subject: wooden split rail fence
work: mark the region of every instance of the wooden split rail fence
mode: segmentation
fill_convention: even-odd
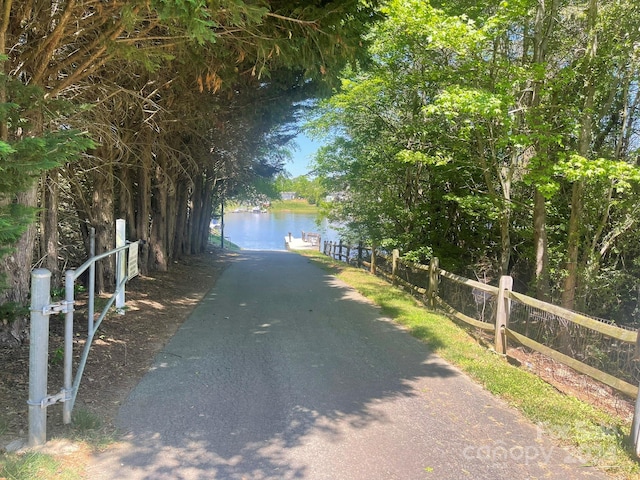
[[[640,398],[638,394],[640,379],[640,330],[631,330],[550,304],[512,290],[513,278],[508,276],[501,277],[497,287],[457,275],[440,268],[436,257],[432,258],[429,265],[418,264],[402,258],[395,249],[390,256],[373,247],[351,246],[325,241],[323,252],[334,259],[369,269],[371,273],[382,276],[392,283],[403,287],[432,307],[440,308],[449,315],[492,336],[496,352],[506,355],[508,342],[514,342],[544,355],[602,383],[629,397],[637,399],[631,435],[636,452],[640,457]]]

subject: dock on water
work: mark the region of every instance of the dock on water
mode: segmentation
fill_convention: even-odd
[[[293,237],[290,231],[286,237],[285,235],[285,248],[288,250],[316,250],[320,251],[321,247],[321,238],[319,234],[315,233],[307,233],[303,231],[301,237]]]

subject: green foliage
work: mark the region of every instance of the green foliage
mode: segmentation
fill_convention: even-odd
[[[13,454],[7,454],[4,459],[0,458],[0,477],[15,480],[52,479],[67,480],[76,480],[81,478],[80,474],[67,468],[61,468],[61,464],[50,455],[34,452],[19,455]]]
[[[617,191],[621,193],[631,188],[632,184],[638,184],[640,181],[640,167],[624,161],[618,161],[604,158],[588,159],[574,152],[554,165],[554,170],[557,175],[565,178],[569,181],[574,182],[579,180],[596,181],[611,181],[615,182]]]
[[[631,249],[617,248],[632,241],[632,232],[638,221],[638,196],[637,135],[640,64],[636,53],[639,40],[638,6],[629,1],[600,3],[593,19],[587,14],[590,2],[582,1],[570,8],[555,2],[509,1],[471,5],[467,2],[387,1],[382,10],[386,18],[377,25],[370,38],[373,63],[363,70],[345,69],[341,90],[320,107],[319,115],[309,123],[309,133],[326,138],[329,143],[318,152],[315,167],[329,193],[335,196],[329,215],[352,230],[353,236],[411,251],[427,246],[451,268],[491,264],[520,276],[518,282],[535,284],[535,272],[534,220],[544,225],[548,241],[544,255],[553,293],[560,293],[566,271],[570,209],[582,209],[577,230],[581,273],[577,296],[584,305],[591,294],[601,299],[610,292],[595,271],[631,270]],[[543,194],[545,215],[533,210],[534,193]],[[579,202],[571,199],[573,183],[580,182],[584,192]],[[613,297],[624,298],[626,312],[636,304],[627,293]]]
[[[74,160],[80,152],[93,147],[94,143],[82,132],[51,122],[51,128],[40,131],[34,121],[45,121],[42,111],[60,115],[70,107],[60,101],[46,102],[42,90],[34,86],[26,85],[1,73],[0,80],[10,101],[0,105],[0,123],[5,125],[10,134],[9,140],[0,140],[0,258],[11,251],[15,243],[34,220],[36,215],[36,209],[25,207],[13,201],[15,195],[26,190],[34,183],[41,173]]]
[[[29,311],[28,307],[17,304],[13,302],[6,302],[0,305],[0,323],[7,324],[11,324],[16,320],[20,318],[26,317],[29,315]]]
[[[310,179],[307,175],[304,175],[293,178],[288,178],[282,175],[280,175],[275,182],[275,186],[279,194],[283,192],[294,192],[298,198],[306,199],[311,204],[318,205],[323,201],[326,194],[326,191],[320,178],[314,177]]]
[[[308,202],[307,200],[301,199],[296,200],[278,200],[273,202],[270,208],[270,212],[290,212],[310,214],[318,214],[319,210],[317,206]]]
[[[404,252],[403,256],[406,260],[417,263],[421,263],[426,264],[433,256],[433,250],[429,247],[420,247],[416,249],[405,253]]]

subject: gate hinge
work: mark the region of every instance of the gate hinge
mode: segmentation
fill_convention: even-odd
[[[36,401],[28,400],[27,405],[40,406],[42,409],[60,402],[64,403],[72,399],[72,390],[62,389],[59,393],[44,397],[41,401]]]
[[[63,301],[56,302],[45,306],[42,309],[42,315],[52,315],[60,313],[64,313],[64,314],[68,313],[73,310],[73,306],[74,302],[72,301]]]

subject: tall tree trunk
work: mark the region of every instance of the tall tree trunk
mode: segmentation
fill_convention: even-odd
[[[0,290],[0,304],[7,302],[15,302],[22,305],[26,304],[29,294],[31,269],[36,236],[36,223],[31,223],[26,230],[15,246],[14,251],[5,257],[0,265],[0,275],[4,276],[4,280],[7,286],[7,290]],[[21,205],[28,207],[37,208],[38,187],[35,183],[30,188],[16,196],[16,202]]]
[[[213,205],[212,204],[214,179],[210,172],[207,172],[205,184],[204,196],[202,208],[202,214],[200,222],[200,245],[199,254],[205,251],[209,242],[210,224],[212,216]]]
[[[143,241],[139,251],[139,266],[142,274],[148,274],[150,270],[149,266],[150,248],[149,242],[150,230],[151,185],[150,179],[153,161],[152,157],[153,141],[153,133],[150,128],[143,126],[141,130],[141,163],[138,173],[137,207],[136,228],[139,239]]]
[[[58,229],[59,217],[58,213],[59,209],[59,171],[57,168],[50,171],[44,176],[43,203],[41,241],[41,245],[42,255],[44,259],[44,266],[52,273],[51,284],[53,288],[59,288],[62,281],[59,262],[58,263],[59,251],[59,233]]]
[[[535,257],[535,287],[537,299],[550,300],[550,281],[548,257],[548,242],[546,228],[546,200],[537,187],[534,191],[533,227]],[[547,57],[548,43],[555,30],[557,22],[557,13],[559,6],[559,0],[538,0],[534,24],[533,47],[533,67],[544,67]],[[544,80],[533,80],[529,104],[532,109],[539,107],[544,86]],[[541,158],[542,168],[546,167],[549,161],[549,149],[539,141],[535,141],[536,154]]]
[[[534,236],[535,260],[535,281],[536,295],[538,299],[546,301],[550,300],[550,291],[548,257],[548,242],[546,228],[546,202],[544,197],[536,187],[534,194],[534,205],[533,214]]]
[[[9,26],[9,20],[12,4],[12,0],[2,0],[0,4],[0,54],[6,54],[6,37]],[[8,139],[8,125],[6,121],[0,121],[0,140],[6,142]],[[4,105],[7,101],[7,94],[5,82],[0,82],[0,104]],[[0,71],[3,75],[7,73],[8,69],[7,60],[0,60]]]
[[[7,290],[0,290],[0,304],[9,301],[25,305],[29,296],[31,271],[37,233],[36,223],[32,222],[18,241],[13,252],[1,260],[0,267],[0,278],[4,279],[7,286]],[[27,208],[38,209],[38,182],[34,182],[27,190],[16,195],[15,202]],[[32,114],[32,127],[29,134],[39,136],[43,134],[44,129],[42,112],[35,110]]]
[[[583,200],[584,180],[576,180],[572,186],[571,213],[568,229],[566,275],[563,287],[562,298],[562,306],[569,309],[574,309],[576,300],[576,291],[578,287],[579,269],[578,261],[579,257],[582,225]],[[586,158],[589,154],[592,136],[592,119],[596,89],[591,68],[597,52],[597,35],[596,30],[597,12],[597,0],[589,0],[587,16],[588,20],[588,43],[584,68],[584,101],[581,120],[581,126],[578,144],[578,154]]]
[[[151,263],[150,267],[159,271],[167,271],[168,267],[167,238],[167,188],[166,173],[163,167],[167,164],[163,156],[157,158],[154,170],[152,195],[151,199],[152,211],[151,234],[150,238],[151,258]]]
[[[117,188],[117,206],[116,210],[118,218],[123,218],[126,222],[126,229],[128,237],[133,240],[138,240],[137,226],[135,217],[134,198],[134,189],[131,168],[126,165],[122,165],[119,169]]]
[[[175,259],[179,259],[186,253],[185,240],[187,235],[189,206],[189,184],[186,179],[185,180],[177,182],[175,200],[177,210],[175,228],[172,257]]]
[[[176,239],[176,230],[178,219],[179,211],[178,203],[176,179],[180,175],[173,169],[172,176],[167,178],[167,182],[171,184],[167,186],[167,205],[166,214],[167,218],[166,233],[167,242],[166,246],[166,250],[169,262],[175,258],[174,252]]]
[[[191,196],[191,209],[189,223],[188,241],[189,245],[188,254],[195,254],[199,253],[200,245],[200,241],[199,230],[202,212],[202,207],[204,184],[204,177],[201,171],[194,178],[194,187]]]
[[[105,158],[105,164],[93,174],[94,178],[91,209],[96,231],[96,255],[115,248],[115,228],[113,174],[112,163],[107,151],[104,156],[98,158]],[[115,286],[115,258],[111,256],[96,263],[96,291],[100,293],[108,290]]]
[[[571,209],[571,213],[569,221],[567,247],[566,275],[563,286],[563,290],[561,299],[563,308],[573,309],[575,305],[575,296],[578,280],[579,269],[578,268],[578,262],[581,234],[581,220],[583,209],[583,203],[582,198],[584,186],[583,181],[579,180],[572,185]]]

